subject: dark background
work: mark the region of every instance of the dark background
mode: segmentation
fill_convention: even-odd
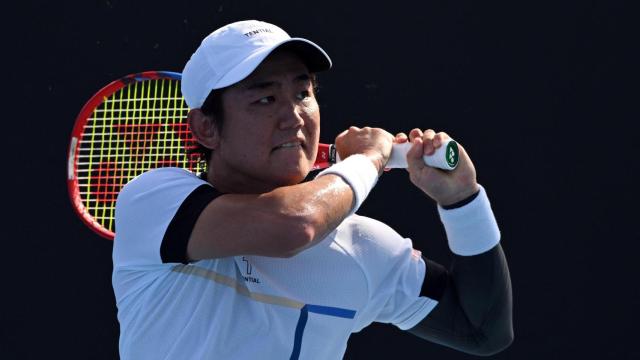
[[[331,142],[336,134],[350,125],[380,126],[394,133],[420,127],[446,131],[463,144],[476,164],[479,182],[486,187],[503,234],[503,245],[510,263],[514,294],[515,343],[495,359],[586,358],[640,359],[637,342],[640,299],[637,264],[640,235],[636,222],[638,163],[631,158],[640,150],[634,132],[638,118],[638,84],[634,76],[638,42],[630,8],[616,1],[488,1],[366,2],[154,1],[24,2],[9,9],[4,32],[5,89],[10,93],[4,138],[10,161],[4,166],[6,194],[3,261],[0,354],[1,359],[117,359],[118,324],[110,280],[112,244],[89,231],[71,210],[66,188],[66,161],[68,141],[75,117],[87,98],[109,82],[126,74],[147,70],[179,70],[206,34],[231,21],[254,18],[276,23],[293,35],[307,37],[321,45],[333,58],[334,69],[320,77],[323,127],[321,141]],[[359,213],[388,222],[431,258],[448,263],[447,244],[433,203],[410,185],[404,171],[386,173]],[[350,339],[346,359],[387,358],[466,359],[474,357],[422,341],[389,325],[375,324]]]

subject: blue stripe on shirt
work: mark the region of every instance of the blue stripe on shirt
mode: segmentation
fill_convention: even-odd
[[[298,360],[300,355],[302,338],[307,321],[309,312],[325,315],[350,319],[354,319],[356,311],[347,309],[326,306],[305,304],[301,309],[301,313],[296,327],[294,341],[294,345],[290,360]]]

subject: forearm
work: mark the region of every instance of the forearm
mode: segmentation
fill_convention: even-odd
[[[288,237],[297,237],[290,240],[293,245],[287,257],[314,245],[323,239],[340,224],[353,208],[354,196],[352,189],[342,178],[336,175],[329,174],[301,184],[279,188],[263,196],[263,206],[281,219],[284,223],[279,228],[282,232],[281,236]],[[297,227],[302,232],[302,236],[296,235],[289,230]]]
[[[187,251],[189,259],[194,260],[242,255],[256,255],[272,257],[290,257],[319,242],[338,226],[348,215],[354,212],[376,182],[378,173],[371,161],[365,158],[355,157],[335,166],[337,173],[325,172],[318,175],[314,180],[294,185],[281,187],[265,194],[228,194],[220,196],[209,204],[198,217],[190,237]],[[339,169],[347,167],[348,171],[340,173]]]
[[[383,165],[379,163],[376,167],[376,157],[366,156],[362,154],[357,154],[349,157],[342,162],[323,171],[311,182],[295,185],[300,197],[305,197],[302,199],[287,193],[287,208],[299,207],[298,211],[303,214],[306,221],[309,236],[301,248],[296,251],[300,251],[320,241],[338,226],[346,216],[355,212],[366,198],[371,189],[375,186]],[[282,188],[281,191],[287,191],[287,188]]]
[[[511,283],[506,259],[499,243],[492,249],[485,253],[473,256],[455,256],[445,281],[446,285],[438,304],[430,314],[417,326],[410,330],[414,334],[425,339],[462,351],[478,355],[491,355],[507,347],[513,340]],[[434,263],[426,265],[433,271]]]
[[[265,194],[226,194],[211,202],[200,214],[191,234],[187,250],[189,259],[194,260],[242,255],[256,255],[272,257],[289,257],[316,243],[326,236],[350,212],[353,195],[350,187],[337,176],[328,176],[300,184],[282,187]]]
[[[375,185],[382,170],[382,162],[379,169],[375,164],[375,157],[357,154],[349,157],[342,162],[322,171],[313,181],[301,184],[296,186],[298,193],[306,199],[300,199],[295,196],[288,194],[287,198],[290,203],[286,208],[300,207],[299,211],[306,220],[309,235],[302,247],[295,251],[301,251],[315,244],[323,239],[332,231],[349,215],[355,213]],[[281,191],[288,191],[286,187]]]
[[[448,270],[427,259],[427,273],[421,294],[439,301],[434,309],[412,332],[421,337],[463,351],[480,355],[492,354],[506,347],[513,338],[511,285],[506,258],[499,243],[500,233],[483,188],[480,193],[454,210],[440,209],[440,215],[446,230],[450,247],[454,253],[452,264]]]

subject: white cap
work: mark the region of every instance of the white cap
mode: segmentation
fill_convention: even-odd
[[[200,108],[212,90],[226,87],[234,84],[249,76],[272,51],[284,45],[294,51],[300,56],[311,72],[327,70],[331,67],[331,59],[319,46],[308,40],[301,38],[292,38],[282,29],[272,24],[254,20],[247,20],[230,24],[216,30],[206,37],[187,63],[182,73],[181,90],[189,108]]]

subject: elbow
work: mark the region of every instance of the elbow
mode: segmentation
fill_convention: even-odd
[[[313,244],[316,239],[317,232],[315,226],[310,222],[305,219],[297,219],[283,228],[282,240],[281,243],[282,246],[279,257],[286,258],[290,258],[296,255],[306,249]]]
[[[467,351],[469,354],[486,357],[495,355],[503,351],[509,347],[513,343],[514,337],[513,331],[514,330],[510,329],[502,334],[490,337],[486,337],[482,340],[477,342],[475,347]]]
[[[312,206],[301,201],[293,201],[285,196],[281,196],[280,192],[275,192],[269,196],[263,198],[268,201],[268,220],[270,229],[275,230],[272,234],[271,238],[275,244],[277,254],[271,255],[276,257],[289,258],[294,256],[317,243],[322,238],[327,234],[330,227],[329,221],[330,217],[326,212],[316,206]]]

